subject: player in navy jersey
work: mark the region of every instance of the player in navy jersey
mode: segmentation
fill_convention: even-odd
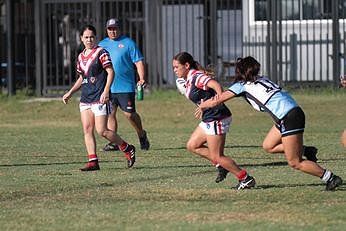
[[[122,110],[125,116],[136,131],[139,139],[141,150],[147,150],[151,147],[147,136],[147,132],[143,129],[142,121],[140,115],[136,112],[135,97],[135,92],[136,84],[140,84],[146,88],[144,58],[136,44],[133,40],[121,34],[120,21],[115,18],[110,18],[106,24],[106,31],[107,37],[100,41],[99,45],[108,51],[111,57],[113,66],[116,72],[114,80],[111,86],[111,97],[112,109],[111,114],[108,119],[108,128],[116,132],[117,132],[118,128],[117,118],[116,115],[118,107]],[[114,151],[118,150],[118,146],[110,142],[104,146],[104,151]],[[136,80],[136,72],[137,72],[139,80]]]
[[[266,77],[259,75],[260,65],[257,60],[249,56],[238,60],[236,67],[236,75],[234,84],[231,85],[228,90],[210,100],[202,102],[196,111],[197,115],[202,111],[215,107],[236,96],[241,96],[255,109],[262,112],[266,112],[270,114],[274,122],[273,126],[268,133],[263,143],[263,148],[270,153],[279,152],[284,152],[289,165],[293,168],[309,174],[315,176],[319,177],[326,182],[326,190],[333,190],[337,187],[342,184],[342,179],[338,176],[334,175],[330,170],[324,169],[315,162],[310,160],[306,160],[302,158],[304,150],[303,141],[303,134],[305,126],[305,116],[303,111],[293,98],[279,86]]]
[[[227,132],[229,131],[232,115],[230,111],[225,104],[219,104],[218,106],[204,110],[201,116],[202,120],[198,127],[195,129],[186,145],[188,150],[199,155],[200,156],[207,159],[216,164],[220,164],[224,168],[238,178],[239,183],[236,187],[238,190],[255,187],[255,179],[249,175],[246,171],[240,168],[231,158],[224,155],[224,146]],[[197,63],[189,53],[185,52],[181,52],[173,57],[173,69],[178,78],[182,78],[186,81],[185,85],[186,87],[185,96],[197,105],[204,101],[209,99],[216,95],[222,93],[222,87],[218,82],[200,70]]]
[[[82,28],[80,36],[85,48],[78,56],[77,67],[78,79],[72,87],[63,97],[63,101],[65,105],[75,92],[81,89],[80,108],[81,118],[84,134],[84,138],[89,160],[87,164],[80,171],[92,171],[100,169],[96,152],[96,142],[94,133],[94,129],[96,129],[97,133],[108,140],[117,144],[124,153],[127,160],[128,168],[132,167],[135,161],[135,147],[132,145],[127,143],[118,135],[107,128],[107,120],[109,109],[109,100],[110,88],[114,75],[111,60],[108,52],[96,44],[96,30],[92,25],[88,25]]]

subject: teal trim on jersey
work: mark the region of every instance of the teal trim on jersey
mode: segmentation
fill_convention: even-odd
[[[112,62],[115,74],[114,76],[114,80],[111,86],[111,93],[122,93],[135,92],[136,84],[136,75],[135,71],[134,64],[135,63],[144,59],[144,58],[136,44],[133,40],[125,36],[122,36],[116,40],[112,40],[107,37],[101,41],[100,41],[99,45],[108,51],[111,57]]]

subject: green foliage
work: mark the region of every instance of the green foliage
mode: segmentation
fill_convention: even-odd
[[[140,151],[137,135],[122,114],[118,111],[119,125],[119,134],[126,140],[137,146],[137,161],[133,169],[127,169],[124,156],[119,152],[106,153],[99,150],[101,171],[84,173],[78,171],[87,161],[77,99],[72,99],[68,105],[64,105],[60,99],[0,98],[0,144],[2,160],[0,166],[0,222],[1,230],[344,230],[346,223],[346,199],[345,186],[334,192],[326,192],[322,181],[315,177],[298,172],[288,167],[282,155],[267,155],[261,148],[261,142],[273,123],[267,115],[253,111],[243,100],[237,99],[227,102],[234,115],[231,131],[227,138],[225,154],[230,156],[256,178],[257,185],[256,189],[238,192],[233,189],[237,182],[233,176],[229,174],[226,180],[218,184],[214,182],[216,171],[210,163],[186,151],[185,144],[190,135],[199,122],[193,115],[195,106],[174,90],[165,90],[146,94],[144,100],[136,103],[151,142],[151,149],[147,151]],[[346,179],[346,154],[340,143],[340,135],[345,126],[345,93],[341,90],[317,92],[294,89],[293,96],[304,109],[307,120],[305,139],[306,144],[315,145],[319,148],[319,163]],[[101,138],[97,137],[98,150],[107,142]]]

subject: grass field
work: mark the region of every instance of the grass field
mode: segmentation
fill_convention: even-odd
[[[2,230],[172,230],[346,230],[346,184],[334,192],[326,192],[324,183],[318,178],[298,172],[288,167],[283,156],[266,154],[261,148],[261,142],[272,123],[268,115],[255,112],[240,98],[227,103],[231,108],[234,115],[231,131],[227,138],[226,153],[256,178],[257,187],[251,190],[237,191],[233,189],[237,182],[230,174],[225,181],[218,184],[214,182],[216,171],[208,162],[186,151],[185,144],[198,122],[193,116],[194,106],[174,90],[154,92],[145,96],[145,100],[137,103],[137,107],[149,136],[152,148],[148,151],[141,151],[134,131],[122,114],[119,114],[120,134],[123,138],[137,146],[137,161],[132,169],[127,169],[125,159],[120,152],[107,153],[99,151],[101,171],[83,173],[78,170],[87,160],[79,114],[77,98],[64,106],[59,100],[47,101],[31,101],[24,97],[16,97],[12,98],[0,97],[0,226]],[[319,147],[319,163],[346,180],[346,149],[341,147],[340,136],[345,124],[346,106],[346,94],[343,90],[296,91],[291,93],[304,109],[307,119],[305,137],[305,143]],[[98,137],[98,150],[107,142]]]

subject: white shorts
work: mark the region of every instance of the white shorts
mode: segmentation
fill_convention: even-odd
[[[89,109],[93,112],[95,116],[99,116],[108,115],[110,111],[109,104],[93,103],[80,103],[79,108],[80,106],[80,112],[82,112]]]
[[[204,122],[202,121],[199,125],[205,132],[208,135],[220,135],[225,134],[229,132],[230,125],[232,121],[232,117],[231,116],[224,119],[215,121],[208,122]]]

